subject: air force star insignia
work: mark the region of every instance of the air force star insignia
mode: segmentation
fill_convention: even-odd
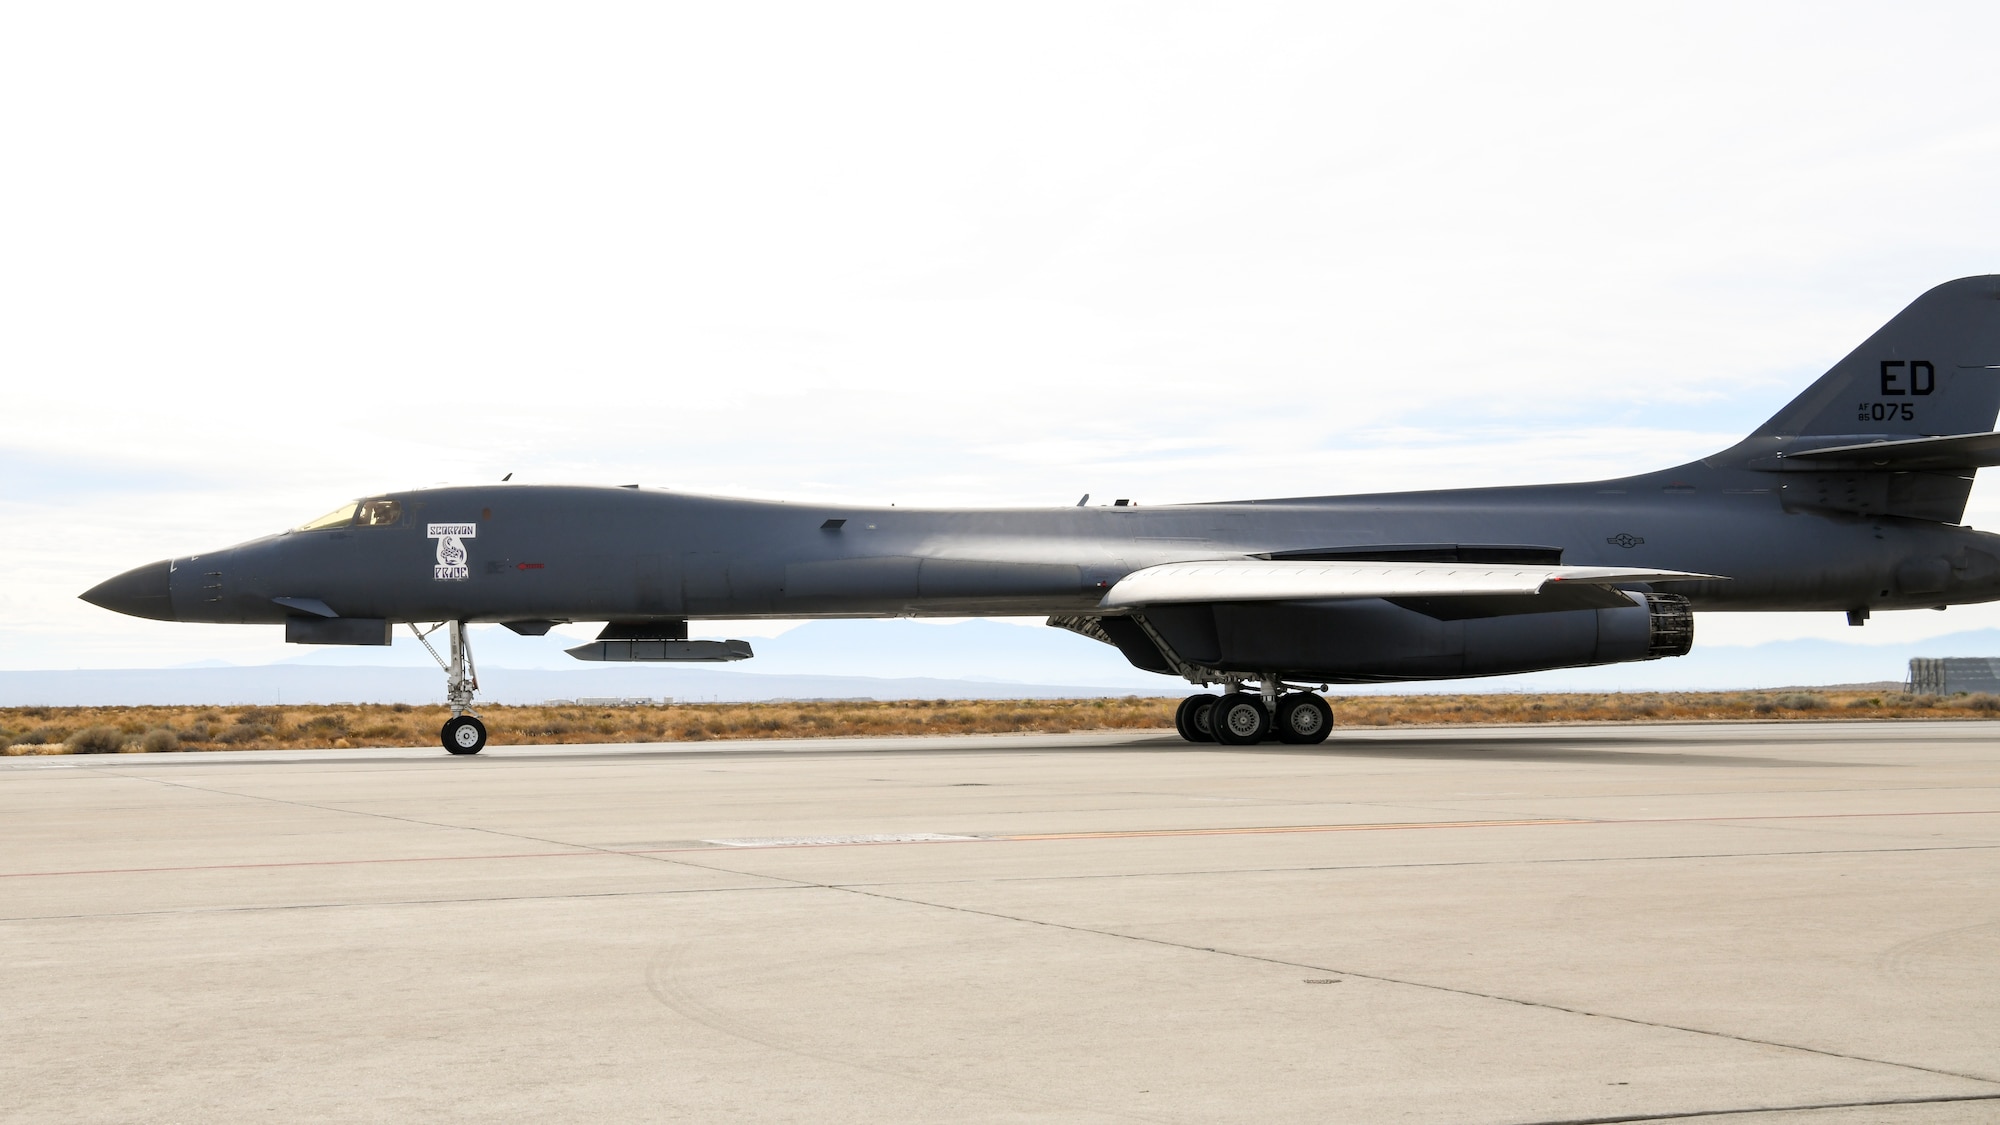
[[[1644,538],[1624,532],[1620,532],[1616,535],[1607,538],[1606,543],[1629,549],[1645,543]]]

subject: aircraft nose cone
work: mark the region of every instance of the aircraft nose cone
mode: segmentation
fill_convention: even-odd
[[[105,581],[80,595],[81,599],[106,609],[133,616],[162,620],[175,620],[170,593],[171,564],[167,559],[135,568]]]

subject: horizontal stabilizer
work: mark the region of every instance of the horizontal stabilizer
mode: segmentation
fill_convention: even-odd
[[[1102,609],[1128,608],[1165,603],[1316,600],[1321,599],[1532,596],[1570,585],[1606,588],[1627,584],[1723,580],[1721,576],[1686,572],[1597,566],[1501,565],[1372,562],[1219,560],[1158,565],[1136,571],[1117,582],[1101,601]]]
[[[1989,432],[1930,437],[1922,437],[1840,445],[1786,453],[1783,462],[1807,465],[1819,470],[1846,469],[1889,471],[1967,471],[1980,468],[2000,466],[2000,433]]]

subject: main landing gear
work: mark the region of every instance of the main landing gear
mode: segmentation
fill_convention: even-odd
[[[1203,693],[1187,697],[1178,707],[1175,718],[1176,730],[1184,740],[1191,742],[1215,742],[1213,724],[1213,709],[1217,697]]]
[[[1273,738],[1285,744],[1309,745],[1324,742],[1332,727],[1332,710],[1323,697],[1308,691],[1291,691],[1280,695],[1280,684],[1266,683],[1262,692],[1242,691],[1239,684],[1230,684],[1231,690],[1219,697],[1206,694],[1191,695],[1176,709],[1176,731],[1188,742],[1215,742],[1225,745],[1254,745]]]
[[[485,725],[469,711],[477,688],[476,669],[465,633],[465,622],[451,621],[425,629],[412,626],[419,640],[437,661],[447,676],[447,700],[452,716],[442,727],[441,740],[444,748],[453,755],[475,755],[488,743]],[[427,638],[440,628],[447,629],[450,655],[449,661],[439,655]]]

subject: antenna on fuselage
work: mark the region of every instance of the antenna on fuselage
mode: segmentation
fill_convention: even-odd
[[[1090,497],[1090,493],[1085,493],[1076,504],[1076,506],[1081,507],[1086,505]]]

